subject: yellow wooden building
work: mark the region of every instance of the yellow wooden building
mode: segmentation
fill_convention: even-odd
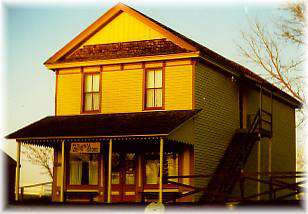
[[[22,143],[54,147],[54,176],[52,188],[52,200],[57,202],[70,201],[122,202],[137,202],[154,200],[165,201],[176,196],[178,202],[193,202],[205,197],[200,194],[184,194],[188,192],[185,185],[202,186],[218,190],[221,185],[233,185],[214,176],[208,179],[195,179],[191,177],[179,177],[170,180],[184,184],[180,186],[163,181],[163,176],[175,176],[199,174],[208,174],[227,170],[266,171],[278,170],[295,171],[295,109],[300,107],[300,102],[244,67],[225,58],[135,10],[123,4],[117,4],[46,61],[45,65],[56,76],[55,115],[44,118],[7,136],[10,139],[17,139],[18,152]],[[243,156],[235,149],[231,149],[235,155],[231,156],[229,147],[238,147],[242,144],[249,145]],[[249,186],[249,192],[259,192],[263,188],[261,184]],[[18,159],[16,188],[19,188],[19,157]],[[236,137],[246,136],[245,140]],[[238,164],[230,166],[230,162]]]

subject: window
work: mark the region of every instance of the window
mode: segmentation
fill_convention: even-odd
[[[148,153],[145,155],[146,173],[146,184],[158,184],[159,182],[159,155],[156,153]]]
[[[111,183],[114,184],[120,184],[120,153],[112,153],[112,166]]]
[[[159,154],[157,153],[146,153],[145,157],[146,173],[146,184],[158,184],[159,182]],[[176,153],[171,152],[168,152],[164,153],[164,160],[163,171],[164,175],[171,176],[178,176],[178,154]],[[177,181],[179,179],[170,179],[173,181]]]
[[[99,170],[98,163],[98,154],[90,154],[84,153],[80,154],[76,153],[70,153],[69,164],[69,174],[70,172],[69,179],[69,184],[72,185],[98,185],[98,174]]]
[[[84,77],[84,81],[83,100],[83,110],[84,112],[99,111],[100,105],[100,74],[98,73],[94,73],[96,74],[85,74]]]
[[[148,109],[161,109],[163,105],[163,85],[162,70],[161,68],[159,69],[150,69],[146,71],[146,77],[145,96],[145,100],[146,100],[145,104],[145,108]]]

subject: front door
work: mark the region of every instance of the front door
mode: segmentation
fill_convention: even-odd
[[[117,152],[112,153],[112,168],[111,191],[111,198],[112,202],[134,202],[136,199],[136,153]]]

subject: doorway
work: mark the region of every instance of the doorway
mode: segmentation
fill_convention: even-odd
[[[136,163],[137,158],[136,157],[136,153],[118,152],[112,152],[112,162],[111,185],[111,198],[112,202],[132,202],[136,201]]]

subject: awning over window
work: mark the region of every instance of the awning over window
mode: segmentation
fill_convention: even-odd
[[[146,136],[152,135],[155,136],[166,136],[173,130],[200,111],[201,110],[176,110],[172,111],[154,111],[148,112],[126,113],[105,114],[85,115],[59,116],[50,116],[42,119],[6,136],[7,139],[31,139],[44,138],[85,137],[97,137]]]

